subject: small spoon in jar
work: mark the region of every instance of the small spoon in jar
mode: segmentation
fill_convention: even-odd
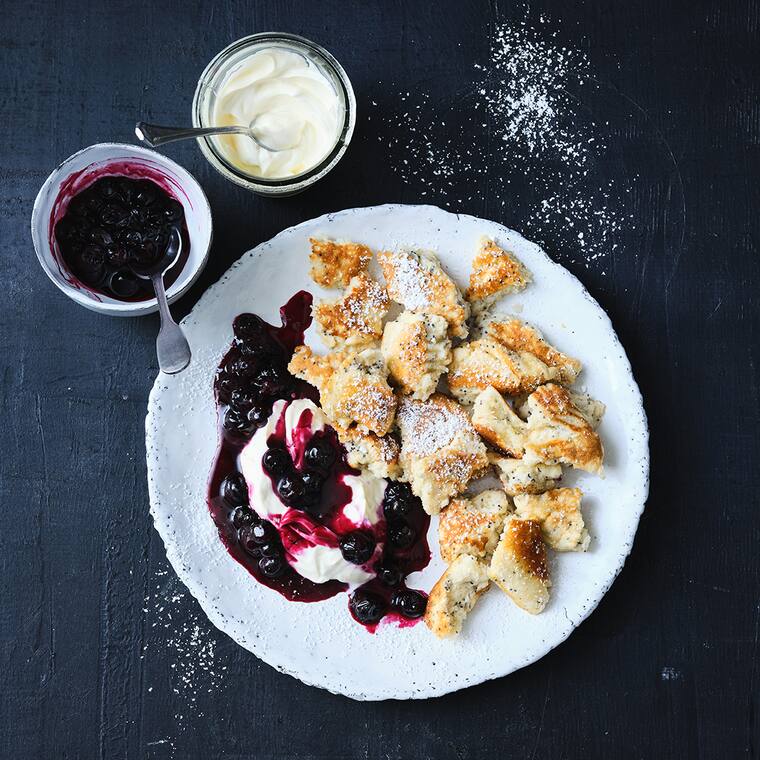
[[[255,119],[249,126],[224,126],[189,128],[162,126],[139,121],[135,127],[135,133],[138,139],[152,147],[157,147],[164,144],[180,140],[216,135],[231,134],[245,134],[263,149],[270,152],[277,152],[290,149],[293,145],[287,145],[280,147],[276,147],[263,143],[254,132]]]
[[[165,273],[175,264],[180,255],[182,247],[182,239],[179,228],[175,226],[172,230],[167,247],[158,260],[145,266],[133,264],[129,267],[137,277],[151,281],[154,289],[159,308],[161,323],[156,342],[157,356],[160,369],[167,374],[176,374],[187,367],[191,359],[191,351],[187,340],[181,328],[172,318],[166,297],[163,278]]]

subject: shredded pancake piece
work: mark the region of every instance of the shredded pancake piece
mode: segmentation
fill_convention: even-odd
[[[582,491],[577,488],[558,488],[539,495],[519,495],[514,498],[516,513],[520,518],[538,521],[541,525],[544,539],[551,548],[557,551],[587,551],[590,541],[590,537],[586,529],[581,511]]]
[[[372,252],[367,246],[351,242],[339,242],[310,238],[311,248],[310,259],[312,263],[310,274],[315,283],[326,288],[347,287],[352,278],[362,272],[366,271],[372,257]]]
[[[339,428],[349,428],[355,424],[363,431],[375,433],[380,436],[386,435],[393,424],[397,402],[394,394],[387,382],[387,370],[380,349],[370,348],[355,352],[349,351],[335,352],[323,357],[314,354],[308,346],[301,346],[296,349],[288,368],[291,373],[315,386],[320,391],[320,404],[328,418]]]
[[[472,270],[466,295],[467,300],[473,303],[473,308],[477,311],[481,311],[492,304],[503,295],[518,292],[526,288],[532,279],[528,270],[510,253],[502,249],[492,240],[485,238],[481,242],[480,249],[473,259]]]
[[[510,395],[531,391],[540,385],[556,378],[559,374],[556,368],[548,366],[532,354],[522,351],[514,351],[487,337],[463,344],[454,349],[448,376],[448,384],[453,395],[462,403],[472,404],[481,391],[490,386],[499,392]]]
[[[447,335],[447,322],[443,317],[432,314],[416,313],[405,311],[397,319],[386,324],[383,334],[381,349],[387,363],[390,377],[401,393],[425,401],[435,390],[441,375],[447,371],[451,358],[451,342]]]
[[[352,278],[343,296],[337,300],[319,302],[312,311],[326,344],[332,347],[339,345],[354,346],[367,345],[380,340],[383,334],[383,319],[391,302],[384,288],[365,273],[360,273]]]
[[[425,402],[403,397],[399,402],[397,421],[402,440],[401,459],[406,479],[410,482],[413,492],[422,499],[423,508],[430,514],[436,514],[447,505],[451,497],[463,492],[471,479],[481,474],[489,466],[486,449],[463,408],[453,400],[440,394],[434,394]]]
[[[548,601],[551,583],[546,552],[540,523],[532,520],[525,520],[515,516],[507,516],[501,538],[494,552],[489,569],[489,577],[495,583],[519,606],[532,614],[538,614],[544,609]]]
[[[447,320],[450,336],[462,338],[468,335],[467,320],[470,314],[469,304],[465,301],[458,287],[442,268],[435,254],[429,251],[406,250],[378,252],[378,258],[386,283],[388,292],[392,300],[404,306],[410,312],[436,314]]]

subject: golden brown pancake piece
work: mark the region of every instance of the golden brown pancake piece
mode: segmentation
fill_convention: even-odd
[[[315,283],[326,288],[347,287],[352,278],[367,269],[372,257],[372,252],[367,246],[351,242],[338,243],[334,241],[310,238],[311,248],[310,259],[312,263],[310,274]]]

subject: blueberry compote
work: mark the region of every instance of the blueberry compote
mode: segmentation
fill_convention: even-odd
[[[189,241],[183,208],[180,202],[151,179],[120,176],[104,176],[96,180],[71,198],[63,216],[55,225],[55,236],[63,261],[68,269],[86,286],[116,299],[126,301],[146,300],[154,296],[150,281],[136,277],[131,268],[146,269],[156,262],[165,252],[173,229],[177,227],[182,237],[182,250],[179,261],[166,273],[165,284],[167,288],[176,280],[189,254]]]
[[[377,577],[357,589],[350,597],[349,609],[355,619],[372,630],[382,618],[388,616],[403,624],[410,624],[422,617],[426,609],[427,597],[423,592],[408,588],[405,582],[406,575],[426,567],[430,559],[430,553],[426,538],[430,519],[423,509],[420,499],[413,495],[408,484],[389,480],[383,499],[383,510],[386,523],[386,537],[383,555],[375,568]]]
[[[347,584],[334,580],[318,584],[298,574],[287,561],[279,530],[271,523],[259,517],[255,504],[250,504],[247,483],[238,468],[239,455],[255,432],[268,421],[274,401],[302,398],[318,402],[317,390],[288,373],[287,366],[296,346],[303,344],[304,332],[311,322],[311,294],[299,292],[280,311],[282,325],[276,328],[252,314],[240,314],[233,323],[235,339],[216,372],[215,390],[221,429],[221,446],[209,483],[208,503],[212,517],[227,550],[261,582],[293,601],[321,601],[347,589]],[[406,586],[405,576],[426,566],[430,558],[427,537],[429,518],[406,484],[389,482],[383,499],[383,519],[372,535],[349,524],[341,525],[341,511],[352,495],[343,482],[344,475],[359,474],[347,464],[345,451],[331,428],[311,433],[308,419],[303,426],[311,438],[304,442],[302,461],[293,462],[279,432],[270,436],[262,462],[263,471],[270,477],[275,494],[289,509],[287,522],[299,521],[299,513],[323,527],[337,543],[346,562],[362,565],[375,555],[376,541],[383,541],[384,549],[372,568],[378,576],[351,592],[348,606],[353,617],[372,631],[384,616],[403,624],[412,624],[424,614],[427,596]]]

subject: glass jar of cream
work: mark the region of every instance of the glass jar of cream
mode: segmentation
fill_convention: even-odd
[[[200,78],[193,101],[193,124],[197,127],[238,125],[251,126],[257,142],[245,135],[228,135],[199,138],[200,147],[212,166],[230,180],[255,192],[275,196],[287,196],[304,190],[331,170],[343,156],[354,130],[356,105],[352,86],[344,70],[333,56],[322,47],[299,36],[280,33],[260,33],[241,39],[221,51],[207,66]]]

